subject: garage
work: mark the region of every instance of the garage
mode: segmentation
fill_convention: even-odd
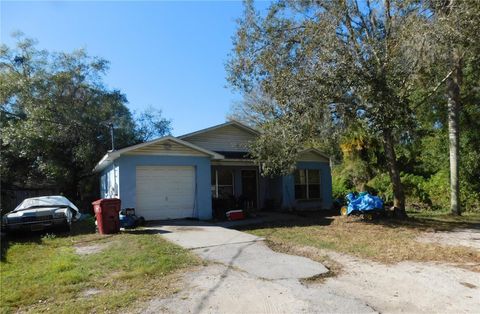
[[[190,217],[194,217],[195,201],[195,166],[136,166],[136,214],[143,217],[147,220],[153,220],[174,219]]]

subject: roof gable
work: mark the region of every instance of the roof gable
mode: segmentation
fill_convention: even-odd
[[[330,158],[319,150],[312,148],[299,152],[299,156],[298,161],[318,161],[329,162]]]
[[[249,152],[248,144],[258,136],[259,132],[237,121],[232,121],[209,128],[178,137],[183,140],[212,151],[221,152],[219,151],[228,152]]]
[[[211,156],[203,151],[198,150],[177,142],[170,139],[165,140],[157,142],[128,151],[123,154],[130,155],[175,155],[198,156]]]
[[[209,132],[229,126],[234,126],[247,132],[255,136],[261,133],[258,131],[252,128],[247,125],[235,120],[230,120],[226,122],[218,125],[217,125],[203,129],[193,132],[178,136],[179,139],[183,139],[198,135]]]
[[[101,171],[116,159],[122,155],[174,155],[179,156],[183,155],[192,156],[208,156],[214,159],[222,159],[225,157],[220,154],[213,152],[209,150],[171,136],[167,136],[161,138],[131,146],[118,150],[107,153],[99,162],[95,167],[93,171],[96,172]]]

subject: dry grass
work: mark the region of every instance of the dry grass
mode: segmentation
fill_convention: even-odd
[[[320,249],[332,250],[383,263],[395,263],[403,261],[420,261],[424,262],[431,261],[450,263],[476,271],[480,271],[480,252],[471,248],[463,247],[451,247],[430,243],[420,243],[415,239],[424,232],[433,232],[439,230],[450,230],[461,227],[476,227],[477,216],[460,218],[437,217],[433,219],[428,217],[412,218],[404,221],[392,220],[383,220],[371,222],[366,222],[354,217],[325,217],[311,216],[309,217],[302,217],[288,224],[263,226],[248,230],[255,235],[266,237],[273,247],[283,251],[294,250],[300,246],[308,246]]]

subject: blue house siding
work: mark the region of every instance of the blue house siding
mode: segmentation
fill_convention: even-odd
[[[295,200],[295,184],[293,175],[284,176],[282,179],[282,185],[283,189],[282,196],[282,208],[287,209],[330,209],[332,205],[332,185],[331,172],[329,164],[324,162],[297,162],[297,169],[319,169],[321,176],[321,199],[317,201],[302,200],[300,201]]]
[[[108,179],[108,176],[109,172],[113,170],[113,164],[111,164],[102,171],[100,175],[100,197],[102,198],[106,198],[108,194],[108,192],[110,188],[110,183]]]
[[[115,160],[115,162],[106,167],[101,173],[100,178],[100,198],[106,198],[118,196],[119,190],[119,169],[118,164]]]
[[[196,174],[196,195],[195,210],[198,219],[207,220],[212,218],[211,182],[211,163],[209,157],[179,156],[126,155],[119,157],[118,162],[121,169],[120,176],[120,192],[123,208],[136,207],[136,166],[194,166]]]
[[[120,197],[122,201],[122,207],[137,207],[136,171],[138,166],[191,166],[195,168],[195,199],[193,213],[188,209],[180,215],[191,215],[205,220],[212,219],[212,202],[211,179],[212,167],[230,167],[234,172],[234,194],[237,198],[242,195],[242,169],[259,169],[253,161],[231,159],[228,155],[223,156],[220,152],[244,152],[248,150],[248,143],[258,136],[258,132],[238,122],[233,121],[182,136],[178,138],[169,136],[117,150],[108,152],[96,166],[94,171],[101,172],[100,179],[100,193],[102,197]],[[319,169],[321,174],[321,194],[319,200],[295,200],[295,191],[294,176],[258,177],[257,181],[259,209],[325,209],[332,208],[332,182],[329,164],[329,158],[316,149],[310,148],[304,150],[300,153],[297,168],[302,169]],[[155,202],[155,198],[149,199],[150,194],[145,194],[143,190],[141,195],[146,195],[145,202]],[[190,203],[192,194],[191,185],[189,185],[188,199]],[[158,208],[167,212],[169,208]],[[171,184],[181,184],[172,180]],[[192,174],[189,168],[189,179]]]

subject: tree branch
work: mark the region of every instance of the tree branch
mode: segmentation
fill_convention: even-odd
[[[416,109],[421,105],[427,101],[438,89],[454,72],[453,68],[452,70],[448,72],[448,74],[432,89],[419,103],[418,102],[414,108]]]

